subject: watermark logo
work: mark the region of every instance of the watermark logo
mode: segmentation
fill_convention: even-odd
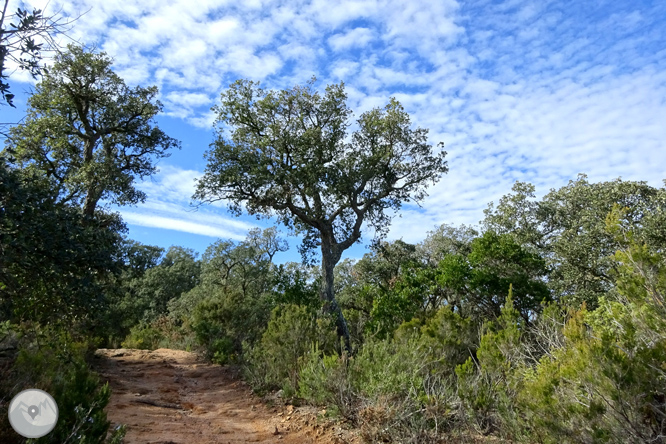
[[[38,438],[44,436],[53,430],[56,424],[58,417],[58,407],[53,397],[45,391],[37,389],[28,389],[21,392],[14,397],[10,403],[8,413],[10,424],[17,433],[27,438]]]

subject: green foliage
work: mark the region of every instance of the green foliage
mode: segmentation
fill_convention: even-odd
[[[204,177],[200,182],[195,197],[202,200],[226,198],[233,202],[232,209],[240,213],[242,201],[251,214],[277,214],[282,223],[303,231],[315,229],[311,222],[330,215],[329,224],[335,224],[339,239],[353,238],[349,246],[357,240],[354,213],[351,209],[354,204],[367,221],[381,231],[386,229],[384,209],[399,207],[401,201],[413,198],[419,201],[424,195],[424,186],[447,171],[444,154],[433,155],[431,146],[426,143],[427,129],[410,129],[409,118],[395,98],[383,109],[375,109],[363,114],[358,121],[360,128],[352,137],[353,150],[344,142],[351,112],[345,104],[347,98],[342,84],[327,86],[324,96],[313,90],[314,79],[306,85],[295,87],[291,90],[273,91],[261,89],[256,82],[239,80],[223,93],[220,106],[216,106],[218,137],[207,157],[209,162]],[[226,128],[231,128],[230,138],[222,136]],[[399,177],[405,184],[396,187]],[[297,201],[289,196],[299,196]]]
[[[514,308],[512,292],[512,286],[509,287],[509,294],[501,311],[501,316],[495,321],[488,322],[485,326],[486,332],[482,335],[477,356],[482,367],[486,371],[505,377],[513,370],[520,359],[519,355],[521,351],[521,335],[524,328],[524,321],[521,317],[519,311]]]
[[[302,305],[315,308],[321,304],[319,296],[319,285],[318,276],[314,275],[312,267],[307,267],[295,262],[289,262],[279,265],[275,271],[275,289],[273,298],[274,304],[289,304]]]
[[[329,355],[323,355],[315,343],[309,353],[300,358],[299,363],[300,369],[298,385],[298,396],[310,403],[322,406],[333,406],[344,417],[351,418],[355,415],[356,400],[349,373],[349,358],[345,355],[340,356],[336,353]]]
[[[273,228],[263,231],[252,231],[246,240],[238,244],[226,241],[219,241],[211,245],[202,256],[200,284],[178,299],[173,299],[168,305],[170,318],[175,322],[187,325],[194,331],[199,342],[208,352],[208,356],[221,363],[240,360],[245,349],[243,344],[254,345],[260,338],[267,325],[271,311],[280,298],[310,298],[310,293],[297,273],[291,278],[284,268],[276,269],[271,260],[275,253],[287,247]],[[292,292],[277,297],[274,291],[275,287]]]
[[[592,184],[587,181],[585,175],[579,175],[578,179],[557,190],[552,190],[540,201],[534,201],[534,186],[517,181],[513,189],[514,193],[502,198],[496,209],[491,203],[485,214],[484,226],[497,232],[511,235],[521,244],[545,259],[550,270],[548,284],[555,294],[555,299],[561,299],[569,305],[579,307],[584,301],[591,310],[596,307],[597,299],[615,288],[612,276],[614,264],[611,257],[620,246],[617,240],[606,230],[605,219],[615,204],[628,208],[623,220],[635,230],[637,238],[654,247],[663,246],[666,240],[666,190],[649,187],[646,182],[615,181]]]
[[[158,92],[157,88],[128,87],[120,77],[112,71],[110,58],[103,53],[96,54],[70,44],[66,51],[57,53],[53,64],[28,101],[27,115],[24,121],[11,129],[6,151],[18,166],[34,171],[49,181],[62,201],[81,206],[85,215],[92,216],[100,200],[107,199],[118,205],[133,204],[145,200],[145,194],[133,186],[135,178],[144,178],[155,173],[154,159],[168,156],[171,149],[179,147],[179,142],[169,137],[156,126],[154,118],[161,110],[162,106],[156,99]]]
[[[46,49],[45,45],[52,48],[56,46],[54,37],[63,31],[68,22],[63,22],[63,17],[49,16],[44,16],[42,10],[33,7],[32,13],[19,7],[14,13],[7,10],[7,1],[0,13],[0,93],[7,104],[13,107],[14,94],[10,92],[10,87],[8,81],[9,77],[18,67],[22,71],[27,71],[34,80],[47,71],[41,62],[42,58],[42,52]]]
[[[537,255],[522,247],[509,235],[499,235],[491,231],[472,239],[473,230],[465,230],[459,233],[439,234],[440,247],[433,247],[433,239],[428,242],[429,248],[442,248],[437,255],[442,258],[435,267],[430,258],[428,262],[417,261],[417,256],[406,257],[404,262],[395,264],[391,272],[382,277],[373,272],[373,262],[381,263],[382,259],[368,256],[354,267],[360,280],[351,294],[357,296],[353,303],[346,302],[346,306],[359,307],[359,302],[367,306],[369,298],[371,303],[365,327],[366,332],[381,338],[388,337],[402,323],[416,317],[425,320],[435,314],[441,306],[449,306],[455,311],[478,322],[499,317],[510,285],[514,288],[514,303],[524,319],[534,318],[541,309],[541,302],[550,300],[550,293],[543,279],[547,273],[545,262]],[[454,236],[462,237],[457,241]]]
[[[304,261],[309,261],[314,248],[319,246],[322,256],[321,288],[326,310],[336,315],[337,332],[344,338],[347,350],[351,348],[348,327],[334,293],[334,267],[340,260],[343,252],[361,239],[363,225],[370,225],[380,237],[387,232],[391,216],[388,211],[398,211],[403,202],[424,200],[428,184],[435,183],[448,169],[444,160],[446,152],[434,153],[431,145],[427,143],[427,129],[412,129],[409,116],[394,97],[383,109],[377,108],[363,113],[357,121],[359,129],[347,138],[351,110],[347,106],[343,84],[327,86],[323,96],[313,89],[315,78],[304,86],[297,86],[290,90],[270,91],[262,89],[257,82],[239,80],[222,93],[221,104],[215,107],[218,137],[206,155],[208,162],[204,176],[198,184],[194,199],[210,202],[223,199],[229,202],[231,211],[239,215],[244,211],[260,216],[274,217],[294,232],[303,235],[303,242],[300,248]]]
[[[172,246],[168,250],[159,264],[145,269],[140,275],[135,268],[130,268],[124,277],[125,289],[125,295],[117,304],[115,308],[118,312],[123,326],[127,328],[141,322],[149,323],[162,316],[167,314],[167,306],[170,301],[178,298],[195,287],[198,283],[200,276],[200,265],[193,250]]]
[[[498,318],[485,324],[476,355],[476,360],[470,357],[456,368],[458,394],[460,398],[462,411],[467,424],[474,430],[485,434],[498,431],[503,434],[513,431],[516,421],[514,399],[520,379],[516,373],[522,365],[521,348],[522,350],[521,337],[525,322],[513,305],[512,287],[509,287],[509,294]]]
[[[72,336],[64,331],[51,328],[24,328],[20,330],[23,336],[20,342],[18,356],[2,383],[2,398],[7,400],[22,390],[29,388],[38,388],[46,391],[54,397],[58,406],[59,416],[55,429],[45,437],[29,442],[52,443],[104,443],[109,427],[104,408],[108,403],[110,394],[108,384],[101,385],[98,376],[90,370],[85,359],[89,344],[75,340]],[[7,418],[3,415],[1,428],[4,436],[18,436],[8,430]],[[115,430],[111,439],[119,443],[124,430]]]
[[[337,297],[351,325],[350,329],[354,343],[360,346],[366,334],[385,338],[403,322],[412,318],[416,313],[422,302],[422,297],[406,288],[404,292],[396,291],[395,287],[400,276],[417,261],[416,247],[399,240],[393,242],[375,242],[371,247],[371,252],[365,254],[363,258],[356,263],[344,261],[336,266],[335,273],[336,291]]]
[[[474,305],[478,305],[481,311],[496,316],[500,314],[500,307],[507,304],[506,297],[509,287],[512,286],[515,309],[526,319],[539,310],[542,302],[550,300],[550,295],[545,283],[541,280],[547,273],[545,263],[539,256],[524,249],[509,236],[497,234],[491,231],[486,231],[483,235],[473,240],[468,260],[472,269],[470,285],[475,291],[470,293],[470,302]]]
[[[423,376],[420,370],[425,363],[425,351],[420,347],[416,338],[412,337],[407,337],[397,341],[367,341],[360,353],[355,357],[354,366],[354,383],[357,389],[363,396],[375,399],[382,397],[398,398],[408,396],[412,390],[420,390]]]
[[[616,206],[606,219],[607,229],[614,237],[621,247],[615,254],[613,258],[618,265],[614,270],[614,276],[617,282],[618,293],[630,302],[641,307],[641,319],[647,323],[646,327],[656,331],[663,328],[666,321],[666,267],[664,260],[666,252],[663,248],[665,243],[656,248],[641,241],[635,229],[623,221],[628,210]]]
[[[442,260],[451,255],[459,255],[465,257],[471,252],[471,241],[478,236],[479,232],[474,228],[463,225],[456,227],[451,225],[443,224],[427,234],[427,238],[418,244],[416,250],[419,257],[423,259],[432,266],[436,266]]]
[[[245,351],[244,343],[253,344],[260,338],[268,319],[271,307],[266,299],[244,298],[242,294],[238,292],[225,293],[223,289],[209,295],[196,305],[189,321],[190,326],[194,332],[198,341],[207,351],[207,355],[219,363],[239,361]]]
[[[427,290],[430,276],[427,275],[428,269],[419,268],[415,270],[404,271],[400,280],[395,283],[390,290],[377,292],[374,298],[369,320],[366,325],[366,330],[373,333],[377,338],[385,338],[392,334],[400,325],[418,315],[422,315],[421,308],[425,305],[424,300],[427,295]]]
[[[124,279],[129,280],[143,276],[147,270],[158,265],[164,253],[164,249],[160,247],[142,244],[131,239],[126,238],[122,241],[120,254],[125,266],[125,274]]]
[[[524,387],[520,395],[533,434],[543,442],[628,442],[657,442],[666,432],[666,342],[666,320],[661,303],[665,288],[661,277],[666,267],[663,255],[650,253],[647,247],[633,242],[635,234],[620,223],[623,212],[616,208],[608,220],[609,230],[624,247],[616,253],[618,287],[624,299],[600,298],[598,306],[593,312],[582,310],[570,319],[563,332],[566,339],[566,346],[544,356],[535,368],[526,374]]]
[[[439,355],[446,347],[439,345],[436,336],[443,331],[442,325],[454,320],[454,316],[447,316],[443,311],[436,321],[432,320],[421,329],[429,333],[420,334],[417,322],[411,322],[400,327],[394,340],[368,341],[352,362],[350,373],[355,396],[361,400],[356,418],[360,422],[362,435],[371,442],[440,442],[441,433],[451,431],[459,421],[458,401],[451,362],[446,362],[455,352],[445,356]]]
[[[437,363],[437,372],[451,373],[456,366],[464,363],[470,356],[474,356],[478,345],[478,329],[471,319],[462,317],[459,313],[453,312],[450,306],[444,306],[420,328],[421,336],[420,341],[427,350],[432,361]],[[405,323],[396,333],[396,336],[410,329],[410,324]]]
[[[248,357],[249,371],[253,385],[258,389],[269,388],[282,388],[295,394],[299,387],[299,375],[302,367],[298,364],[300,359],[312,350],[313,346],[325,354],[330,354],[335,351],[337,342],[332,320],[327,316],[316,316],[314,311],[307,307],[290,304],[276,307],[271,313],[271,317],[266,330],[262,336],[260,341],[252,350]]]
[[[488,378],[488,374],[480,371],[471,356],[466,362],[456,367],[455,371],[457,376],[457,392],[460,399],[461,407],[461,411],[464,412],[464,424],[475,432],[480,433],[487,434],[496,430],[497,424],[496,409],[496,402],[495,398],[498,393],[494,389],[492,380]]]
[[[0,269],[0,314],[2,318],[17,322],[28,320],[46,323],[54,322],[90,327],[99,323],[107,304],[105,293],[113,282],[113,277],[120,272],[120,264],[115,258],[120,246],[119,232],[125,229],[117,216],[98,213],[95,218],[83,218],[78,209],[67,204],[56,202],[57,196],[46,181],[28,171],[9,168],[4,162],[0,162],[0,261],[3,265]]]
[[[150,323],[140,323],[132,327],[129,333],[121,344],[123,348],[145,349],[154,350],[160,348],[167,348],[191,351],[197,346],[197,342],[192,331],[184,327],[175,325],[173,321],[166,316],[162,316],[154,320]]]
[[[132,327],[128,335],[121,344],[122,348],[141,349],[153,350],[159,348],[158,344],[162,338],[162,334],[155,328],[150,325],[143,324],[139,324]]]

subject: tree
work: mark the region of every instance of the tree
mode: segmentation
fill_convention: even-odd
[[[411,268],[417,262],[416,247],[401,240],[390,242],[383,241],[372,243],[371,252],[365,254],[362,259],[352,265],[345,260],[336,266],[336,296],[346,317],[351,321],[353,339],[359,343],[364,333],[385,335],[399,326],[402,321],[411,319],[414,314],[413,305],[402,294],[398,295],[395,287],[406,268]],[[385,322],[389,317],[392,322]]]
[[[208,164],[204,175],[199,181],[194,198],[204,202],[227,199],[233,213],[241,214],[244,207],[250,214],[267,217],[276,216],[280,222],[304,236],[301,252],[305,258],[319,245],[322,257],[322,279],[321,296],[329,310],[336,313],[338,333],[349,343],[349,335],[345,321],[334,295],[334,269],[343,252],[361,239],[361,229],[364,223],[375,229],[378,237],[386,234],[391,217],[386,210],[398,211],[404,201],[420,202],[426,195],[425,188],[449,170],[444,159],[446,153],[433,154],[432,146],[427,144],[427,129],[411,129],[409,117],[397,100],[391,99],[384,109],[377,108],[362,114],[357,121],[358,129],[347,139],[351,111],[347,108],[343,84],[327,86],[324,96],[313,90],[314,78],[304,86],[297,86],[290,90],[268,91],[260,88],[256,82],[239,80],[222,94],[221,104],[215,107],[217,137],[207,154]],[[225,137],[225,126],[230,128],[230,138]]]
[[[604,220],[615,204],[628,208],[627,213],[623,216],[629,225],[636,228],[641,236],[641,240],[649,245],[662,248],[666,243],[666,190],[652,187],[643,182],[617,180],[590,184],[585,175],[579,175],[576,180],[557,190],[553,189],[539,201],[533,201],[534,189],[533,185],[517,182],[513,188],[514,194],[503,197],[496,209],[491,204],[485,212],[484,226],[500,233],[509,234],[523,246],[545,258],[550,269],[548,282],[556,297],[564,300],[571,305],[580,305],[584,301],[589,309],[597,307],[597,299],[615,287],[611,274],[615,266],[610,257],[620,246],[606,230]]]
[[[14,94],[11,93],[8,82],[10,65],[15,65],[16,69],[27,70],[34,79],[47,71],[41,63],[43,52],[57,47],[53,37],[66,31],[67,26],[79,17],[70,20],[56,15],[44,16],[43,11],[35,8],[32,12],[19,8],[13,14],[7,11],[9,0],[5,0],[0,16],[0,93],[7,104],[13,107]]]
[[[121,238],[119,233],[125,229],[117,216],[101,213],[87,223],[83,223],[80,211],[71,205],[55,202],[57,196],[45,181],[27,171],[8,168],[4,161],[0,161],[0,319],[8,319],[17,322],[26,320],[45,323],[66,322],[70,325],[87,321],[93,325],[106,307],[105,294],[113,276],[120,273],[120,262],[113,258],[119,254]]]
[[[159,317],[167,314],[167,304],[193,288],[198,284],[200,273],[200,263],[196,258],[197,254],[192,250],[177,246],[171,246],[159,264],[146,269],[141,274],[137,274],[134,269],[130,268],[125,272],[125,293],[115,308],[119,313],[119,325],[127,329],[141,322],[150,323]],[[150,250],[158,247],[137,244],[132,247],[135,252],[141,246],[141,252],[145,255],[149,254]],[[134,259],[140,259],[136,255]]]
[[[428,234],[427,238],[417,246],[417,251],[419,255],[425,262],[435,266],[448,255],[452,255],[459,254],[466,255],[471,252],[471,241],[479,235],[478,231],[472,227],[463,224],[458,227],[451,225],[443,224]]]
[[[468,304],[463,310],[482,319],[492,319],[500,316],[511,286],[513,299],[512,305],[526,321],[533,320],[536,314],[540,311],[542,302],[551,300],[550,292],[543,279],[547,272],[545,261],[540,257],[522,247],[509,235],[499,235],[491,231],[487,231],[471,242],[471,251],[467,258],[470,269],[469,279],[465,286],[461,302]],[[457,270],[442,264],[440,270],[444,281],[448,278],[455,279],[458,275]]]
[[[278,280],[278,271],[270,259],[279,251],[285,251],[288,247],[273,227],[262,231],[256,229],[251,231],[245,241],[237,243],[219,240],[208,247],[202,257],[200,280],[198,285],[178,299],[172,300],[169,304],[170,316],[178,322],[188,322],[197,338],[206,348],[210,356],[220,363],[239,356],[247,350],[246,346],[254,344],[260,337],[268,322],[271,310],[275,304],[274,290]]]
[[[81,205],[85,215],[92,216],[100,200],[108,198],[115,204],[133,204],[145,200],[145,194],[134,187],[135,178],[142,178],[156,173],[153,159],[167,157],[171,149],[180,147],[179,142],[167,136],[153,121],[163,107],[156,99],[158,88],[129,87],[111,69],[112,60],[104,54],[89,52],[78,46],[70,45],[67,51],[57,56],[54,65],[29,100],[26,121],[11,129],[6,151],[20,167],[35,170],[49,179],[58,191],[61,201]]]
[[[146,245],[131,239],[125,237],[121,246],[121,259],[125,266],[125,280],[140,278],[150,269],[157,266],[165,250],[160,247],[150,245]]]

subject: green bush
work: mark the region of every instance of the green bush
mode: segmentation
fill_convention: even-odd
[[[354,361],[354,383],[357,390],[365,397],[376,399],[382,396],[401,398],[407,396],[411,391],[419,389],[422,385],[422,376],[421,369],[424,365],[427,358],[423,350],[415,339],[410,338],[403,341],[368,341]]]
[[[441,363],[430,346],[432,338],[423,336],[409,323],[399,328],[396,340],[367,341],[362,350],[351,362],[350,378],[355,395],[360,400],[357,416],[365,441],[373,442],[420,443],[439,442],[441,433],[452,430],[457,421],[457,400],[452,369],[447,372],[442,371]]]
[[[627,226],[626,211],[616,207],[607,219],[607,228],[621,247],[614,256],[614,268],[612,274],[616,284],[616,290],[598,298],[598,307],[590,313],[583,309],[573,314],[563,329],[564,344],[544,354],[536,365],[526,373],[523,386],[519,393],[520,408],[524,413],[532,439],[547,443],[597,442],[612,443],[643,443],[664,441],[666,430],[666,311],[664,302],[666,293],[666,260],[663,254],[637,240],[635,229]]]
[[[51,433],[40,439],[26,441],[10,430],[6,415],[0,418],[0,433],[10,442],[70,443],[89,444],[105,442],[109,426],[104,409],[109,402],[110,392],[108,384],[101,385],[99,378],[89,367],[85,359],[89,347],[87,343],[75,340],[69,333],[48,328],[24,327],[17,356],[1,385],[3,399],[8,400],[21,391],[30,388],[39,388],[51,394],[58,404],[59,416],[57,424]],[[121,428],[114,431],[109,440],[119,443],[125,430]]]
[[[600,298],[598,309],[591,313],[581,311],[568,322],[564,332],[568,346],[542,359],[534,369],[527,373],[520,398],[533,434],[542,442],[549,443],[599,442],[632,443],[658,442],[666,433],[666,338],[655,341],[644,341],[645,336],[633,321],[629,307]]]
[[[244,296],[241,292],[217,290],[211,290],[211,294],[207,295],[197,304],[192,312],[189,322],[190,327],[195,334],[198,343],[202,345],[207,352],[207,357],[221,364],[233,362],[241,362],[244,354],[247,350],[246,346],[252,346],[259,341],[269,319],[270,313],[270,302],[267,297]]]
[[[431,366],[435,366],[439,372],[453,375],[455,367],[465,362],[470,356],[474,356],[478,347],[479,339],[478,326],[469,318],[462,317],[459,313],[453,311],[450,306],[444,306],[420,328],[422,346],[426,349],[432,362]],[[396,333],[400,335],[419,326],[411,323],[404,323]]]
[[[144,324],[140,324],[131,328],[129,334],[121,344],[122,348],[154,350],[159,347],[157,345],[162,337],[160,333],[149,325]]]
[[[325,406],[348,419],[354,419],[357,400],[349,373],[350,361],[345,353],[341,356],[336,353],[323,356],[316,346],[313,346],[310,352],[301,358],[299,362],[300,371],[298,395],[309,403],[321,406]]]
[[[186,350],[190,350],[196,347],[196,341],[192,332],[185,328],[177,326],[167,316],[162,316],[149,324],[143,323],[137,325],[131,328],[129,334],[121,344],[123,348],[145,349],[152,350],[160,348],[168,348]]]
[[[260,341],[251,351],[248,356],[247,373],[253,386],[258,389],[273,389],[282,388],[291,394],[296,394],[298,390],[300,370],[299,359],[311,351],[314,343],[323,354],[331,354],[335,351],[337,344],[337,337],[333,321],[327,316],[318,316],[311,308],[292,304],[277,306],[272,312],[268,326]]]

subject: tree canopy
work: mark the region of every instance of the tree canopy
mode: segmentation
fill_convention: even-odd
[[[0,319],[79,323],[101,316],[106,303],[104,290],[111,276],[120,272],[120,263],[116,259],[121,240],[119,233],[126,229],[117,215],[100,213],[97,218],[84,224],[79,211],[70,205],[56,202],[56,197],[46,182],[25,171],[9,168],[0,160]]]
[[[614,288],[611,273],[615,266],[611,257],[619,247],[617,241],[606,231],[605,222],[606,215],[617,205],[629,209],[624,216],[625,221],[636,227],[641,236],[641,241],[656,248],[661,248],[666,242],[666,198],[663,190],[649,186],[646,182],[617,180],[590,184],[584,174],[560,189],[552,190],[539,201],[534,200],[534,185],[518,182],[514,185],[512,194],[503,197],[496,207],[491,203],[485,214],[484,226],[488,229],[509,234],[521,244],[545,258],[550,269],[549,286],[555,292],[554,297],[567,299],[570,304],[586,303],[589,308],[596,307],[598,298]]]
[[[37,86],[34,94],[29,98],[26,120],[11,129],[6,151],[18,166],[37,171],[46,177],[58,191],[61,201],[81,205],[85,215],[92,216],[100,199],[108,199],[117,204],[133,204],[145,200],[145,194],[134,187],[135,179],[152,175],[157,171],[153,160],[169,156],[171,149],[180,147],[180,143],[167,135],[157,126],[154,119],[163,107],[156,99],[158,92],[156,87],[130,87],[111,69],[112,61],[106,54],[90,52],[78,46],[70,45],[67,51],[58,55],[51,70]]]
[[[369,226],[380,236],[387,232],[391,217],[389,210],[397,211],[404,202],[423,200],[428,185],[434,183],[448,170],[444,152],[433,153],[433,147],[427,141],[427,129],[412,129],[409,116],[397,100],[391,99],[386,106],[363,113],[357,121],[358,129],[348,135],[352,112],[347,106],[343,84],[327,86],[324,95],[314,91],[314,78],[304,86],[297,86],[290,90],[272,91],[261,89],[257,83],[240,79],[222,94],[221,104],[215,107],[217,137],[206,156],[208,162],[204,176],[200,179],[194,198],[201,201],[229,200],[232,211],[240,214],[244,208],[251,214],[268,217],[277,216],[278,220],[304,237],[301,252],[305,254],[319,245],[322,255],[322,295],[339,313],[339,330],[347,337],[344,321],[335,301],[333,291],[333,269],[344,251],[361,239],[363,223]]]

